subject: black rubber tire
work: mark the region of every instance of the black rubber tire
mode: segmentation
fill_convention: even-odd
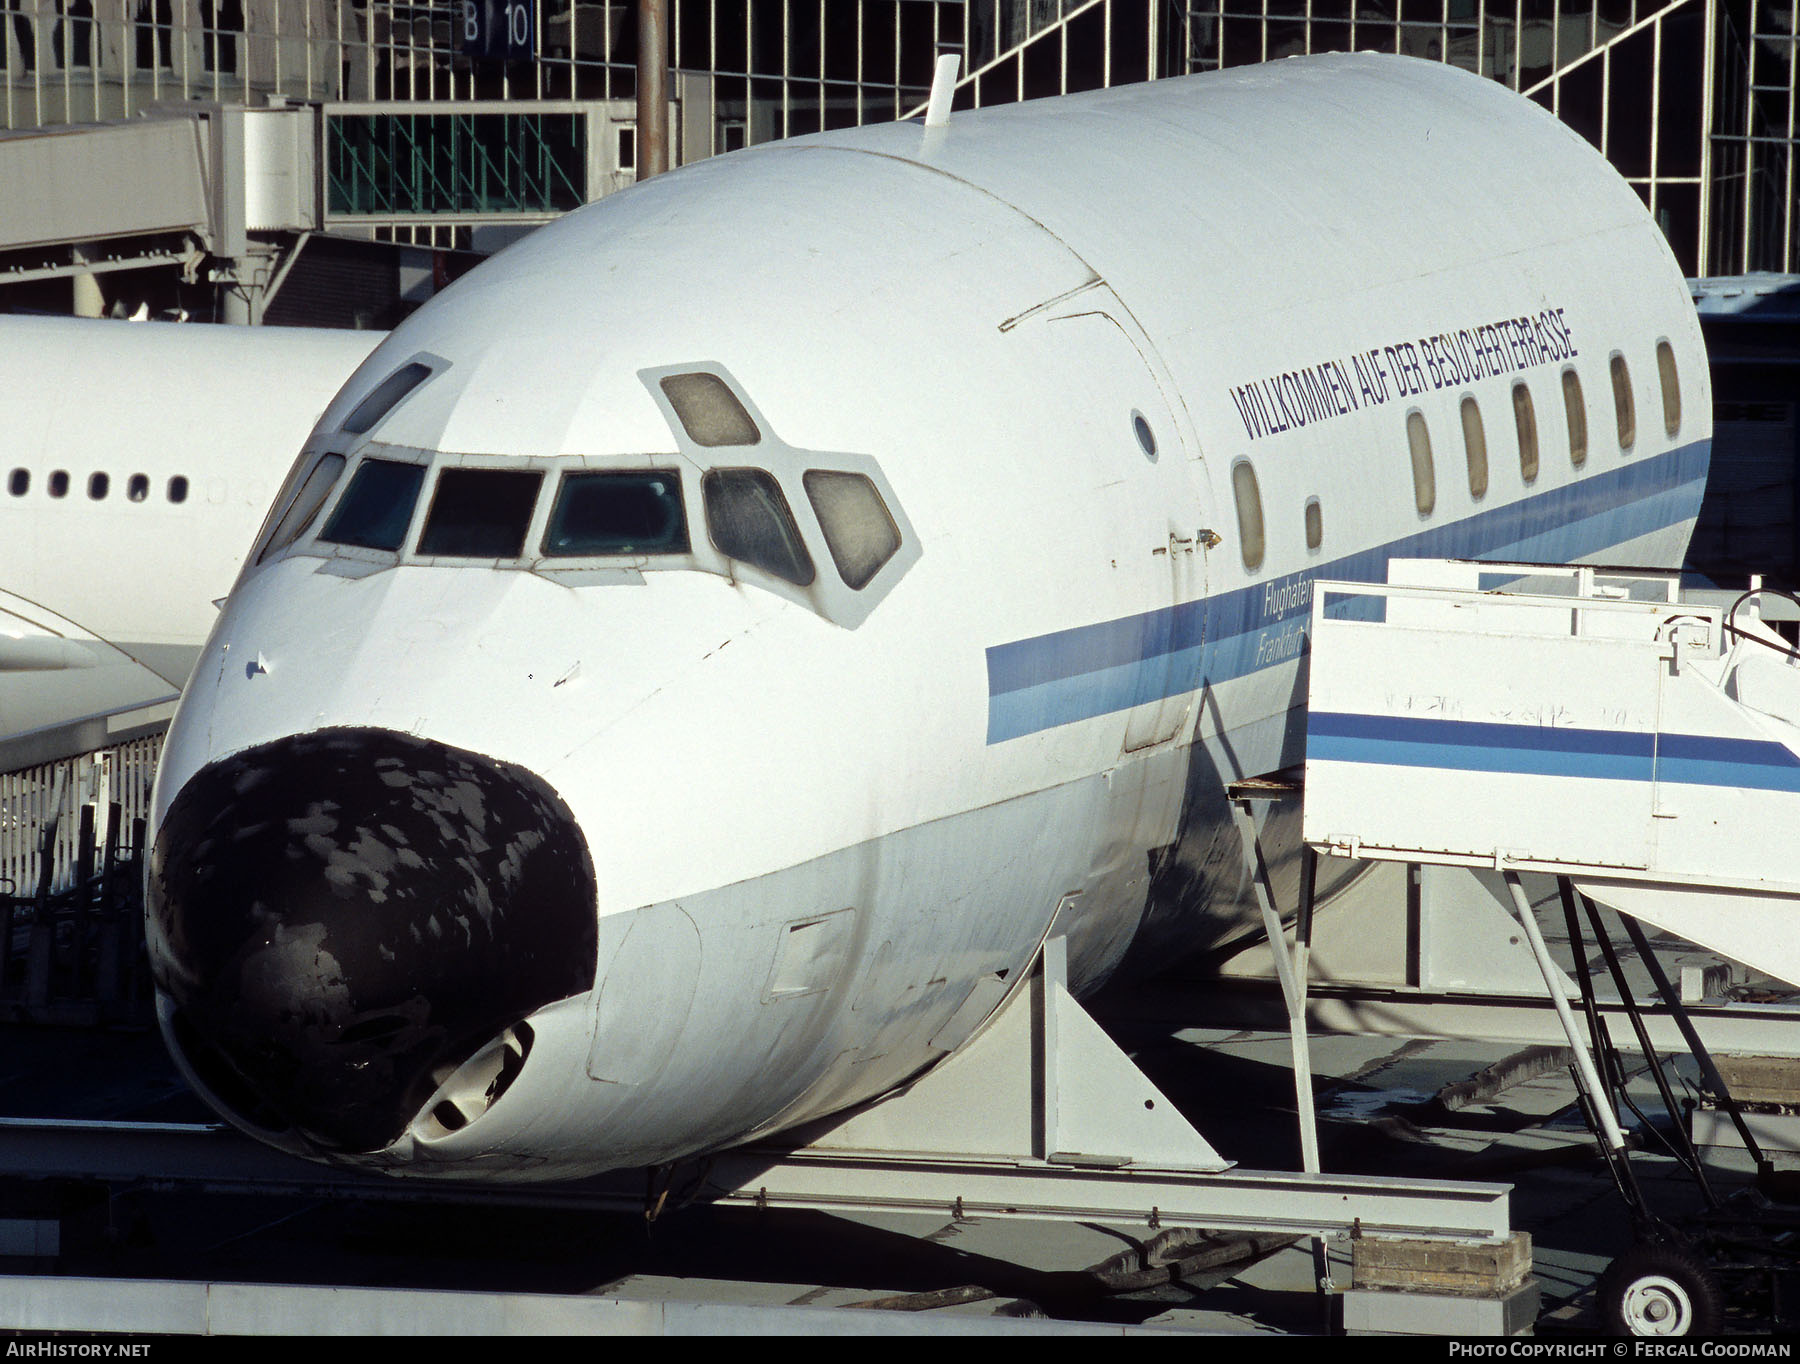
[[[1714,1335],[1722,1328],[1723,1302],[1719,1280],[1691,1250],[1668,1243],[1643,1242],[1635,1245],[1613,1262],[1597,1282],[1597,1304],[1608,1333],[1621,1336]]]

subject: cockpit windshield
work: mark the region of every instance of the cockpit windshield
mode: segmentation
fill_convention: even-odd
[[[323,542],[396,552],[405,540],[425,471],[422,465],[371,458],[363,460],[319,538]]]
[[[447,556],[486,559],[509,559],[521,556],[542,480],[539,470],[450,468],[439,474],[431,506],[416,552],[423,556]]]
[[[562,478],[543,542],[543,553],[548,557],[611,555],[686,554],[690,547],[678,474],[672,471],[578,472]]]

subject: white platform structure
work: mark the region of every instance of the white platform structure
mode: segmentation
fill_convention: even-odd
[[[1791,832],[1800,820],[1800,656],[1752,612],[1684,600],[1674,574],[1424,560],[1392,564],[1389,584],[1319,583],[1314,602],[1303,834],[1323,854],[1565,876],[1595,900],[1790,983],[1800,984],[1800,866],[1792,857]]]

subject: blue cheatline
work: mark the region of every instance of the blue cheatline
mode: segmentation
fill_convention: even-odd
[[[1383,582],[1390,558],[1456,558],[1561,564],[1605,556],[1605,551],[1696,517],[1704,489],[1710,442],[1701,441],[1538,493],[1295,573],[1170,607],[994,646],[988,648],[989,745],[1240,678],[1303,654],[1313,579]],[[1372,611],[1374,603],[1346,603]]]
[[[1462,721],[1434,718],[1312,711],[1307,718],[1307,759],[1527,775],[1642,781],[1800,792],[1800,757],[1780,742],[1688,734],[1633,732]]]

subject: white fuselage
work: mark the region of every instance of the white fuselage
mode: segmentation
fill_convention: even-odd
[[[152,940],[166,1026],[198,1083],[235,1121],[287,1148],[405,1172],[555,1178],[712,1150],[880,1095],[958,1047],[1000,1003],[1049,933],[1065,936],[1076,990],[1240,932],[1244,905],[1223,783],[1298,761],[1305,623],[1313,578],[1382,578],[1389,556],[1679,564],[1700,499],[1711,427],[1704,350],[1678,269],[1632,193],[1576,135],[1499,87],[1437,64],[1365,56],[1312,59],[957,116],[945,130],[899,124],[801,139],[664,176],[541,230],[419,312],[376,351],[322,418],[278,505],[314,500],[239,579],[171,729],[157,795]],[[685,543],[555,554],[570,478],[648,473],[685,508]],[[520,518],[507,548],[441,534],[439,499],[467,520]],[[355,532],[363,470],[414,489]],[[1620,354],[1635,411],[1634,441],[1620,449],[1611,364]],[[793,514],[789,539],[751,536],[772,485]],[[1564,371],[1583,387],[1587,450],[1572,461]],[[1525,384],[1535,413],[1536,468],[1521,460],[1514,387]],[[1483,423],[1486,479],[1465,458],[1465,399]],[[1681,384],[1680,420],[1665,426],[1658,342]],[[408,364],[426,377],[392,402],[369,397]],[[852,486],[888,514],[850,515],[829,494]],[[1429,431],[1430,498],[1408,437]],[[859,536],[873,575],[842,562]],[[505,513],[500,488],[539,490]],[[697,374],[705,401],[672,393]]]
[[[331,397],[380,338],[376,334],[4,316],[0,318],[0,675],[0,771],[75,751],[88,722],[177,694],[216,619],[214,604],[230,587],[287,463]]]

